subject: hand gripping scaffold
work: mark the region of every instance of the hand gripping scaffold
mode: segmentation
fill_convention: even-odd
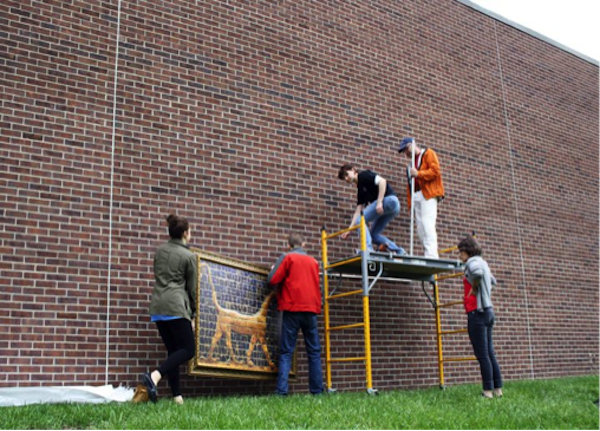
[[[423,289],[432,303],[436,307],[433,301],[425,289],[425,282],[431,283],[437,293],[437,285],[436,280],[437,274],[462,270],[462,264],[457,260],[448,260],[406,255],[396,255],[391,253],[375,252],[367,250],[366,241],[366,223],[362,214],[358,225],[328,235],[324,226],[321,233],[324,282],[324,308],[326,359],[326,383],[329,391],[334,391],[332,385],[331,368],[333,363],[357,361],[364,361],[366,376],[366,389],[368,394],[374,395],[378,392],[373,388],[371,362],[371,347],[369,297],[370,290],[380,279],[391,280],[410,280],[421,281]],[[330,335],[334,331],[363,327],[364,334],[364,355],[359,357],[352,357],[332,358],[331,339]],[[363,316],[362,322],[338,326],[331,326],[330,313],[330,302],[339,298],[362,294]],[[360,228],[360,241],[361,247],[357,255],[329,263],[327,241],[338,236]],[[340,279],[345,276],[359,278],[363,288],[336,294],[335,289],[330,290],[330,277]],[[441,347],[438,342],[439,352],[441,358]],[[439,313],[436,313],[437,320],[439,325]],[[441,379],[444,373],[440,367]]]

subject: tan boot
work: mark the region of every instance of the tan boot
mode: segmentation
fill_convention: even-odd
[[[134,403],[138,403],[145,402],[149,401],[149,398],[147,389],[145,385],[138,384],[136,388],[133,396],[132,401]]]
[[[493,399],[493,394],[491,390],[485,390],[483,391],[482,392],[482,397],[489,399]]]

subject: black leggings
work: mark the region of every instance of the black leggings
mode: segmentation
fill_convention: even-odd
[[[493,344],[493,328],[495,321],[495,316],[492,308],[490,307],[481,312],[473,311],[468,313],[468,332],[474,351],[475,355],[479,362],[482,379],[483,389],[488,390],[502,388],[503,384],[502,377],[499,365],[497,361]]]
[[[180,386],[180,378],[179,367],[191,359],[195,353],[195,344],[194,335],[190,321],[183,318],[172,320],[155,322],[168,353],[167,359],[162,363],[158,369],[162,376],[168,375],[168,382],[172,392],[173,397],[181,395]]]

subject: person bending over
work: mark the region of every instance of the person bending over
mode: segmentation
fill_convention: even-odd
[[[401,255],[406,254],[405,250],[397,245],[382,234],[383,230],[400,213],[400,203],[394,191],[385,178],[369,170],[359,171],[352,164],[344,164],[338,172],[338,178],[357,187],[357,205],[351,220],[349,228],[354,226],[360,222],[361,211],[368,226],[366,233],[367,250],[372,251],[388,251]],[[340,236],[345,240],[350,232],[346,232]]]

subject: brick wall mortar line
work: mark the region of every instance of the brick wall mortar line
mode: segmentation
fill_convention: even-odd
[[[118,101],[117,97],[119,76],[118,71],[120,40],[121,14],[122,6],[122,0],[119,0],[117,10],[117,24],[115,36],[115,53],[114,68],[113,91],[113,109],[111,139],[111,153],[109,215],[108,244],[107,278],[106,291],[106,335],[105,358],[105,386],[109,381],[110,351],[110,328],[111,306],[111,294],[112,252],[113,228],[114,181],[115,167],[116,126],[117,128],[117,105]]]
[[[501,87],[503,108],[503,112],[505,123],[508,147],[511,175],[513,198],[517,232],[517,238],[519,246],[519,252],[521,267],[521,275],[523,286],[528,343],[531,374],[531,379],[535,378],[534,368],[533,351],[529,305],[527,291],[527,283],[525,275],[525,267],[523,249],[523,234],[520,220],[519,203],[515,177],[514,154],[512,143],[510,126],[508,114],[508,105],[502,65],[502,59],[498,37],[497,28],[497,23],[494,19],[493,25],[498,65],[499,79]]]

